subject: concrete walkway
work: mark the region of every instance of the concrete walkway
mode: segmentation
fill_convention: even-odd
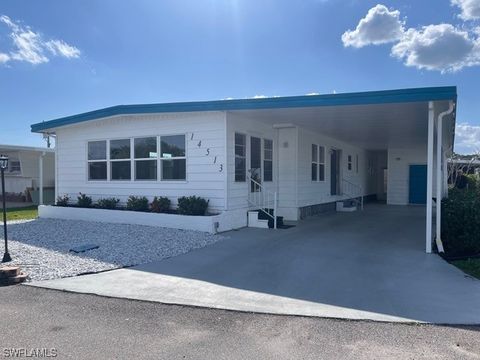
[[[424,254],[424,208],[368,205],[364,212],[327,214],[301,222],[297,227],[285,230],[244,229],[227,233],[229,239],[178,257],[131,268],[78,277],[31,283],[35,286],[116,297],[253,312],[315,316],[338,318],[452,324],[480,324],[480,281],[470,278],[437,256]]]

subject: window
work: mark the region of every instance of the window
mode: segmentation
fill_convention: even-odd
[[[88,142],[88,180],[107,180],[107,148],[106,141],[105,140],[101,141],[94,141]]]
[[[311,177],[312,181],[318,181],[318,145],[314,144],[312,144],[312,156],[311,173]]]
[[[118,140],[110,140],[110,160],[111,180],[131,180],[131,171],[130,148],[130,139],[122,139]]]
[[[235,182],[242,182],[246,181],[246,135],[242,134],[235,133]]]
[[[185,135],[160,136],[162,137],[154,136],[110,140],[94,141],[88,142],[88,180],[108,180],[115,181],[119,180],[128,181],[157,181],[159,166],[161,170],[161,180],[186,180],[186,144]]]
[[[157,180],[157,137],[147,137],[145,138],[134,138],[134,148],[135,170],[135,180]]]
[[[352,155],[348,155],[347,160],[347,167],[350,172],[352,169]]]
[[[358,175],[359,172],[359,158],[358,154],[356,154],[355,163],[355,170]]]
[[[273,142],[272,140],[264,139],[264,181],[273,181]]]
[[[312,156],[311,173],[311,177],[312,181],[325,181],[325,148],[316,144],[312,144]]]
[[[185,135],[173,135],[169,136],[161,136],[161,158],[162,180],[186,180],[186,166]]]
[[[8,164],[9,166],[8,172],[12,174],[20,174],[21,172],[21,165],[19,160],[15,159],[10,159]]]

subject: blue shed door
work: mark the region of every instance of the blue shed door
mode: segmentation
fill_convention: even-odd
[[[427,165],[410,165],[409,178],[409,204],[426,204],[427,177]]]

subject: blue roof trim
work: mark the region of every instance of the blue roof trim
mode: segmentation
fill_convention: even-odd
[[[50,129],[117,115],[160,113],[179,112],[212,111],[245,110],[287,108],[333,106],[352,105],[385,104],[392,103],[452,100],[457,100],[457,90],[455,86],[448,87],[437,87],[365,92],[321,95],[311,95],[253,99],[242,99],[171,103],[126,105],[120,105],[38,123],[31,125],[31,132],[40,132]]]

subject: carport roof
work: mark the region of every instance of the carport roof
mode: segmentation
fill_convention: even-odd
[[[447,87],[434,87],[379,91],[318,95],[312,95],[281,97],[222,100],[166,103],[152,104],[120,105],[41,122],[31,125],[31,132],[45,132],[56,128],[118,115],[145,114],[183,112],[208,111],[254,110],[267,109],[300,108],[361,105],[392,104],[451,100],[456,101],[457,91],[455,86]]]

